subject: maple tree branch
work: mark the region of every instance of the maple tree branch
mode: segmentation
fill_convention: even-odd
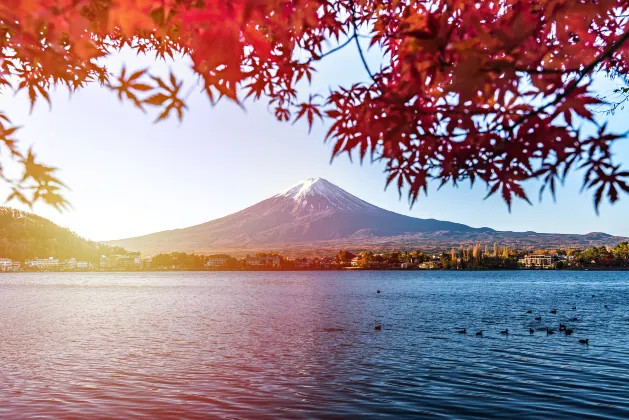
[[[514,67],[513,70],[519,72],[530,74],[542,74],[540,75],[549,74],[557,74],[574,73],[582,71],[578,68],[566,69],[533,69],[522,67]],[[502,69],[493,68],[489,67],[490,68],[484,68],[480,70],[484,72],[501,73],[505,71]]]
[[[629,8],[626,1],[563,1],[557,8],[553,1],[525,0],[496,2],[476,1],[472,10],[461,0],[321,0],[298,2],[299,7],[287,7],[285,1],[267,0],[246,1],[245,13],[236,12],[233,2],[222,0],[186,1],[145,0],[135,1],[92,0],[22,1],[20,7],[0,8],[0,36],[4,42],[0,56],[0,86],[27,93],[32,107],[41,97],[50,103],[49,90],[60,84],[75,92],[93,81],[115,91],[120,99],[133,102],[140,110],[149,105],[161,108],[160,121],[175,113],[180,119],[195,86],[184,94],[182,81],[153,78],[159,87],[141,82],[142,71],[121,78],[110,74],[101,58],[128,47],[139,54],[154,53],[157,60],[180,54],[189,56],[212,104],[216,95],[226,96],[239,104],[238,91],[243,87],[256,101],[265,96],[278,121],[306,118],[311,128],[313,119],[324,114],[333,121],[326,138],[336,140],[333,154],[359,152],[360,156],[388,162],[389,182],[397,176],[399,189],[408,184],[411,205],[430,179],[456,183],[464,178],[483,180],[495,194],[498,190],[510,207],[513,196],[528,200],[520,184],[527,179],[541,177],[554,193],[554,182],[578,164],[586,168],[585,187],[595,190],[596,207],[605,191],[611,203],[616,202],[620,190],[629,193],[629,171],[623,171],[612,161],[611,142],[628,134],[608,133],[604,127],[587,137],[577,129],[581,121],[602,125],[592,114],[591,105],[598,104],[594,84],[599,75],[620,76],[625,81],[610,99],[629,100],[629,69],[623,55],[629,43]],[[25,168],[26,181],[7,179],[0,162],[0,182],[6,182],[14,198],[28,204],[41,200],[56,206],[65,204],[52,169],[36,163],[34,154],[18,155],[11,129],[0,113],[0,149],[14,148],[11,157]],[[303,76],[310,82],[316,62],[354,43],[363,66],[372,81],[359,71],[350,87],[338,86],[320,101],[311,96],[308,102],[299,103]],[[53,28],[86,28],[58,36]]]
[[[532,111],[525,115],[507,129],[511,131],[516,128],[529,118],[542,112],[548,108],[558,104],[572,93],[577,88],[579,83],[588,75],[593,72],[598,65],[612,56],[629,38],[629,31],[626,31],[616,42],[611,45],[599,56],[584,68],[580,72],[579,77],[572,82],[567,88],[552,101]]]
[[[355,34],[350,37],[344,42],[336,47],[328,51],[317,57],[318,58],[312,57],[311,59],[304,63],[299,63],[302,64],[308,64],[317,61],[319,61],[324,58],[344,48],[351,43],[353,39],[358,35],[356,34]]]
[[[353,38],[354,38],[358,51],[364,67],[371,79],[375,81],[374,77],[368,66],[368,65],[364,56],[364,54],[360,45],[358,37],[354,36]]]
[[[563,71],[557,70],[541,70],[515,69],[517,71],[521,71],[533,74],[546,74],[579,72],[579,77],[572,82],[569,87],[552,101],[524,115],[513,124],[505,129],[511,132],[529,118],[542,112],[548,108],[558,104],[575,90],[580,82],[588,75],[594,71],[596,67],[610,57],[629,40],[629,31],[627,31],[613,44],[608,47],[602,54],[581,70],[571,69],[567,69]],[[438,138],[457,137],[461,137],[469,135],[469,131],[460,134],[450,135],[439,135],[427,133],[425,135]],[[475,132],[478,134],[487,134],[493,132],[495,128]],[[483,71],[496,71],[498,70],[489,68]]]
[[[366,61],[358,36],[358,26],[356,20],[356,16],[355,12],[354,1],[352,0],[350,3],[352,19],[352,25],[354,29],[354,34],[352,37],[355,41],[360,57],[364,67],[371,79],[375,82],[376,81]]]
[[[352,41],[352,37],[350,37],[342,44],[328,51],[322,55],[321,55],[320,59],[321,59],[334,53],[342,49],[348,45]]]

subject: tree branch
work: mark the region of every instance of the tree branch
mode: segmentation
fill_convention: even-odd
[[[354,34],[352,37],[355,41],[358,51],[364,67],[370,77],[374,82],[376,81],[367,63],[361,46],[359,41],[358,34],[358,27],[356,19],[354,0],[351,0],[350,3],[352,18],[352,25],[354,29]]]
[[[525,115],[508,128],[509,132],[516,128],[529,118],[542,112],[548,108],[558,104],[575,90],[583,79],[594,71],[597,66],[612,56],[629,39],[629,31],[626,31],[616,42],[606,48],[604,52],[589,64],[582,70],[580,72],[579,77],[572,82],[567,88],[552,101],[532,111]]]
[[[353,38],[357,36],[356,34],[355,34],[350,37],[343,43],[332,49],[324,53],[316,58],[312,57],[311,59],[304,63],[299,63],[302,64],[307,64],[311,63],[315,61],[318,61],[342,49],[348,45],[352,42]]]

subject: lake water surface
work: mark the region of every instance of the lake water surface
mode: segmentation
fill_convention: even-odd
[[[402,416],[629,418],[629,272],[373,272],[147,273],[0,274],[0,418],[64,417],[83,418],[135,416],[185,418],[229,417],[284,418],[371,416]],[[557,331],[560,321],[575,331],[571,337]],[[547,337],[544,327],[551,327],[556,333]],[[467,328],[468,334],[457,334],[456,328]],[[506,327],[511,333],[507,336],[499,334]],[[588,337],[587,347],[578,341]],[[483,329],[483,338],[474,333]]]

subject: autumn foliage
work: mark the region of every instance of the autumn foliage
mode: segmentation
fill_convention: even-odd
[[[593,108],[604,104],[593,88],[595,74],[624,80],[629,64],[629,0],[432,0],[428,1],[368,0],[3,0],[0,4],[0,83],[5,90],[27,91],[32,103],[49,100],[51,87],[62,84],[72,91],[97,82],[141,108],[155,108],[158,121],[172,116],[182,119],[186,110],[184,83],[174,74],[162,80],[144,69],[127,69],[114,76],[107,71],[105,57],[127,47],[159,58],[189,56],[204,92],[213,103],[223,98],[243,103],[247,98],[268,101],[279,121],[306,119],[310,125],[323,118],[329,126],[328,139],[334,143],[334,155],[349,153],[386,162],[389,182],[407,189],[412,203],[432,180],[442,184],[481,181],[488,185],[489,196],[499,192],[509,206],[515,196],[529,201],[522,186],[526,180],[537,179],[552,193],[570,170],[583,169],[585,188],[593,190],[596,206],[604,196],[615,203],[621,191],[629,192],[628,173],[612,160],[611,144],[621,135],[609,132],[593,118]],[[63,186],[54,176],[54,169],[36,163],[32,152],[25,155],[15,146],[15,129],[6,115],[0,113],[0,140],[25,169],[24,179],[10,179],[14,197],[29,203],[40,199],[57,206],[65,204],[58,190]],[[357,83],[328,92],[311,92],[307,82],[314,76],[319,61],[343,48],[356,48],[365,68],[365,77],[357,75]],[[363,48],[367,43],[383,57],[379,66],[368,66]]]

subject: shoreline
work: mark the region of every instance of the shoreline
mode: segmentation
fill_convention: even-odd
[[[501,268],[458,269],[428,269],[410,268],[406,269],[398,268],[370,268],[346,267],[345,268],[323,269],[296,269],[292,268],[282,269],[208,269],[146,269],[114,270],[33,270],[11,271],[0,271],[0,275],[5,274],[51,273],[147,273],[170,272],[335,272],[340,271],[349,272],[364,271],[429,272],[441,271],[446,272],[458,272],[511,271],[539,271],[548,272],[571,271],[629,271],[629,267],[598,267],[576,268],[552,269]]]

